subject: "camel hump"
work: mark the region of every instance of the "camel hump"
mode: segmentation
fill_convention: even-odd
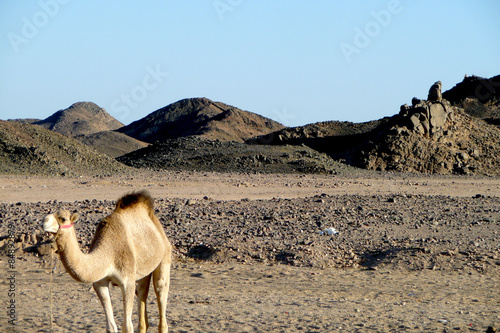
[[[147,207],[149,211],[154,211],[154,200],[147,191],[140,191],[138,192],[133,192],[125,195],[118,200],[116,204],[115,211],[119,210],[123,210],[138,205],[143,204]]]

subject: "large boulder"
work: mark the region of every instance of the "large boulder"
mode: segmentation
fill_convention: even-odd
[[[405,105],[401,106],[400,115],[403,119],[402,125],[406,125],[410,129],[428,137],[440,137],[448,127],[447,126],[454,117],[457,109],[451,105],[448,101],[444,100],[439,101],[419,100],[414,98],[411,106]]]

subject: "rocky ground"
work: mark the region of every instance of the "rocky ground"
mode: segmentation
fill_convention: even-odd
[[[392,269],[419,270],[426,269],[496,271],[500,268],[500,247],[498,240],[500,228],[500,198],[480,195],[464,198],[443,196],[399,195],[334,195],[323,194],[305,198],[260,200],[218,200],[207,197],[201,200],[187,199],[156,199],[157,214],[174,246],[177,258],[182,261],[199,260],[217,263],[235,262],[251,264],[284,264],[301,267],[324,267],[376,269],[387,266]],[[77,212],[82,216],[77,229],[82,244],[86,249],[90,244],[98,221],[114,209],[112,201],[85,200],[67,203],[50,202],[2,204],[0,208],[1,218],[15,224],[19,240],[37,238],[30,235],[38,232],[42,218],[59,206]],[[7,226],[4,222],[0,229],[0,234],[7,235]],[[335,234],[328,234],[328,228],[335,228]],[[37,252],[36,248],[28,248],[24,250]]]
[[[0,207],[3,251],[10,226],[14,225],[17,248],[18,279],[21,331],[49,331],[48,295],[50,258],[50,245],[42,245],[48,237],[39,232],[39,225],[45,215],[61,207],[77,211],[81,217],[76,227],[83,249],[88,246],[99,219],[110,213],[118,190],[146,188],[149,181],[158,185],[149,188],[156,198],[156,211],[174,247],[175,259],[168,317],[172,332],[315,332],[336,331],[357,332],[468,331],[485,332],[489,325],[498,327],[500,316],[498,297],[500,262],[500,247],[498,240],[500,229],[500,182],[493,178],[403,176],[380,174],[371,178],[352,179],[328,176],[258,175],[173,173],[162,175],[138,177],[105,182],[101,179],[54,179],[55,185],[46,192],[40,189],[41,181],[50,184],[50,178],[3,178],[4,193]],[[102,310],[90,286],[74,283],[56,262],[53,291],[53,324],[57,332],[101,331],[105,324]],[[40,200],[17,201],[13,188],[31,198],[32,191],[39,193]],[[157,324],[153,298],[150,294],[152,326]],[[121,309],[119,290],[114,290],[115,309]],[[2,295],[6,295],[7,276],[2,274]],[[219,182],[218,193],[210,186]],[[187,187],[192,192],[177,192]],[[116,311],[121,322],[121,311]]]
[[[325,174],[352,173],[364,173],[364,170],[354,168],[336,161],[325,154],[320,153],[306,146],[274,146],[252,145],[236,142],[207,140],[194,137],[171,139],[160,142],[117,158],[118,161],[126,165],[136,168],[152,170],[183,170],[229,172],[252,173],[321,173]]]

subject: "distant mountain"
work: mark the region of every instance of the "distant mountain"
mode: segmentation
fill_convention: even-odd
[[[73,138],[31,124],[9,121],[0,121],[0,174],[59,175],[73,176],[84,175],[106,175],[131,172],[129,168],[110,157],[103,154]]]
[[[23,123],[32,124],[36,122],[40,121],[40,119],[30,118],[18,118],[16,119],[8,119],[8,121]]]
[[[67,136],[87,135],[109,130],[115,130],[123,126],[123,124],[110,115],[102,108],[91,102],[78,102],[63,110],[58,111],[45,119],[33,123],[35,124]]]
[[[215,102],[205,98],[192,98],[181,100],[158,110],[141,119],[119,129],[118,131],[142,141],[151,143],[164,140],[190,136],[197,136],[205,139],[242,142],[252,137],[269,133],[284,128],[281,124],[268,118],[219,102]]]
[[[102,108],[91,102],[78,102],[63,110],[58,111],[46,119],[32,122],[28,120],[18,119],[15,121],[35,124],[70,137],[73,137],[86,144],[93,147],[99,151],[112,157],[117,157],[133,151],[147,146],[147,143],[138,140],[121,133],[113,131],[123,126],[123,124],[110,115]]]

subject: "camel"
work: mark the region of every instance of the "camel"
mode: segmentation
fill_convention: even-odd
[[[106,320],[106,332],[118,332],[114,319],[109,290],[110,283],[121,288],[123,299],[124,320],[121,332],[133,332],[132,312],[135,293],[138,297],[139,321],[139,332],[146,332],[149,326],[146,309],[146,302],[150,284],[152,278],[159,308],[159,333],[168,332],[166,317],[167,299],[170,281],[171,247],[160,222],[154,213],[153,200],[146,191],[128,194],[119,199],[112,213],[99,222],[88,253],[81,253],[73,224],[78,220],[78,214],[62,210],[45,218],[43,225],[44,230],[55,235],[55,240],[61,260],[67,272],[77,281],[91,283],[104,309]]]

